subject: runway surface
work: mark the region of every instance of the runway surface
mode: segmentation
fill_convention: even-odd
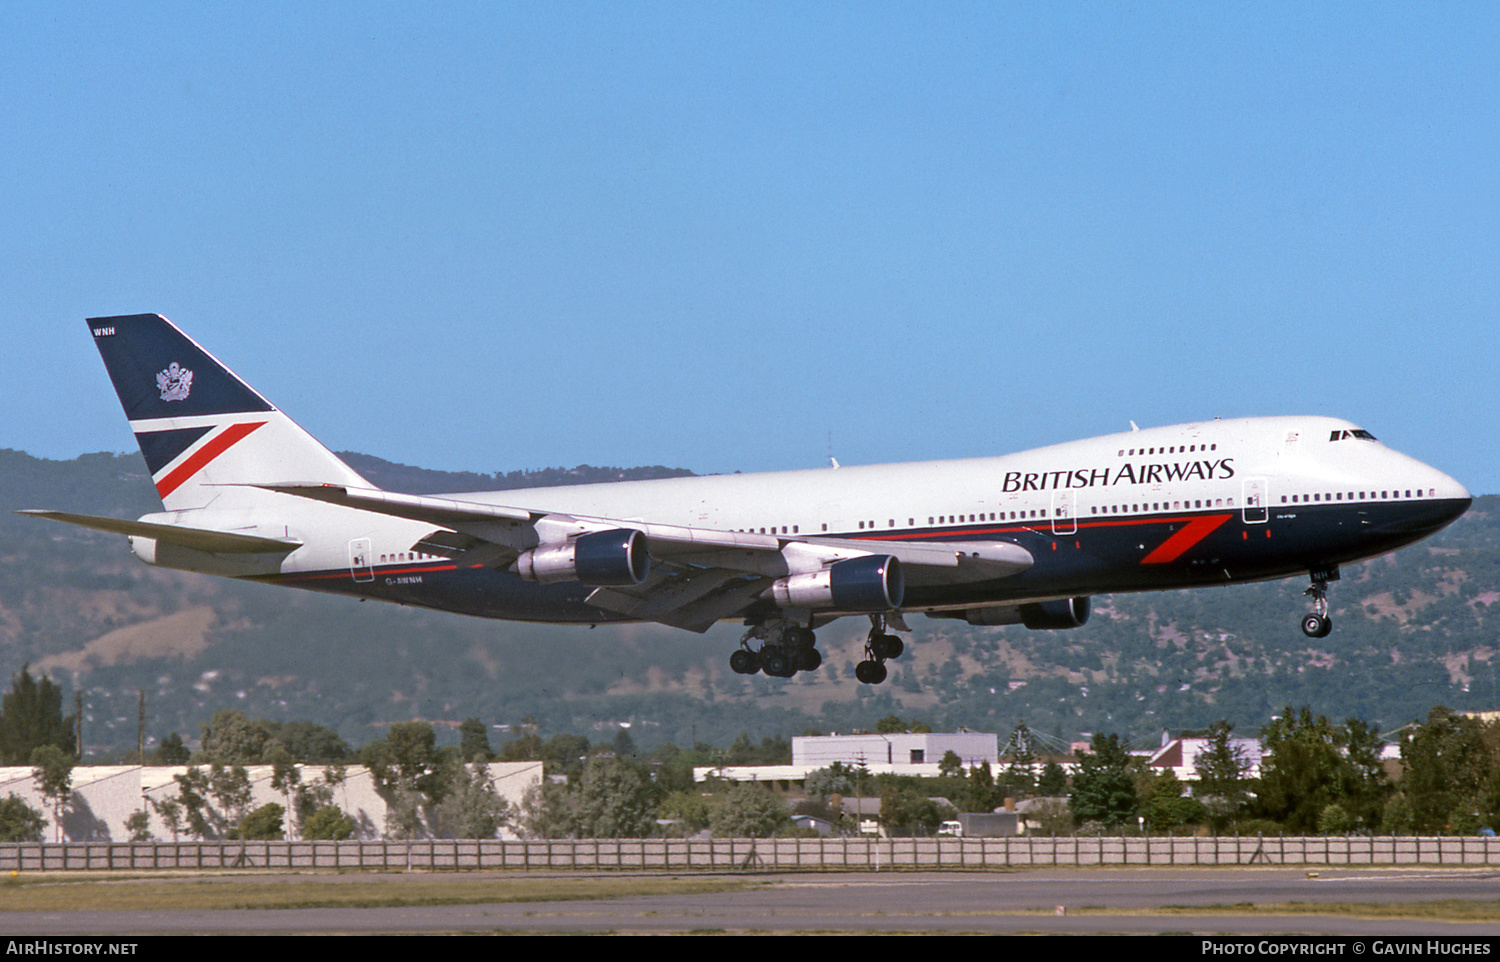
[[[1448,901],[1494,903],[1500,894],[1500,872],[1489,870],[1323,870],[1314,878],[1306,870],[1221,868],[1215,869],[1074,869],[979,873],[795,874],[752,876],[760,885],[750,891],[578,901],[517,902],[413,907],[182,911],[166,908],[144,911],[5,912],[0,904],[0,928],[8,935],[66,935],[400,933],[832,933],[1277,934],[1493,937],[1500,934],[1496,922],[1452,922],[1422,918],[1359,918],[1340,912],[1319,912],[1315,907]],[[1238,908],[1292,905],[1301,910],[1242,914]],[[292,887],[320,879],[315,874],[274,877]],[[396,887],[411,876],[388,875],[380,879]],[[1178,909],[1197,907],[1206,911],[1179,914]],[[523,877],[509,872],[501,877],[512,882]]]

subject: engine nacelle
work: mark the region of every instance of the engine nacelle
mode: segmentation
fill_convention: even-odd
[[[641,584],[649,574],[650,564],[647,538],[639,530],[613,529],[581,535],[564,543],[542,545],[521,554],[512,569],[525,580],[543,583],[578,581],[591,586],[631,586]]]
[[[779,606],[795,608],[832,608],[845,611],[876,612],[899,608],[904,598],[904,577],[898,558],[886,555],[874,555],[840,561],[817,572],[793,575],[779,579],[772,585],[771,596]]]
[[[1022,605],[1018,608],[1025,628],[1050,630],[1076,628],[1085,625],[1091,613],[1091,602],[1088,595],[1069,599]]]
[[[992,606],[988,607],[968,609],[961,613],[963,618],[971,625],[988,627],[1018,624],[1022,622],[1022,614],[1017,606]]]

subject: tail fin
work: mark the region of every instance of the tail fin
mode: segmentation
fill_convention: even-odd
[[[249,507],[276,495],[243,485],[294,481],[339,483],[361,487],[373,487],[165,318],[153,313],[88,319],[91,331],[166,509]]]

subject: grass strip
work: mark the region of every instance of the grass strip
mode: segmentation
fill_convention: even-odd
[[[306,876],[281,881],[242,876],[203,878],[123,878],[63,880],[12,878],[0,883],[0,920],[5,912],[68,911],[135,911],[170,908],[179,910],[359,908],[558,901],[581,901],[629,897],[717,893],[762,887],[764,882],[729,878],[627,877],[511,878],[409,875],[362,878]]]

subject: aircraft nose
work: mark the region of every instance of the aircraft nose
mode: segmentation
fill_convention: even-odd
[[[1455,479],[1441,472],[1433,471],[1436,478],[1431,490],[1434,496],[1451,512],[1447,521],[1455,520],[1466,512],[1472,504],[1472,495],[1466,487]]]
[[[1394,523],[1390,528],[1422,537],[1435,533],[1460,518],[1472,505],[1472,496],[1466,487],[1451,477],[1434,469],[1429,469],[1430,473],[1426,487],[1416,492],[1422,500],[1411,503],[1401,519]]]

